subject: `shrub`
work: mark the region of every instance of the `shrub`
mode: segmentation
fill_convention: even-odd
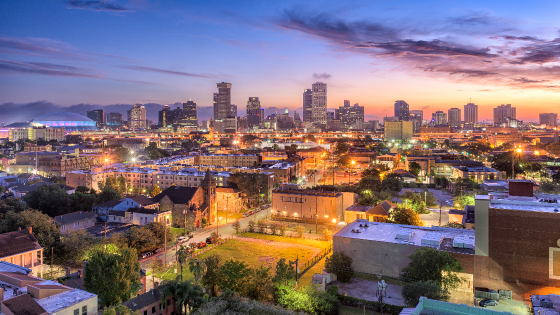
[[[249,220],[248,227],[248,231],[252,233],[256,232],[255,231],[255,222],[251,220],[250,222]]]
[[[351,257],[347,256],[344,252],[340,251],[338,252],[334,252],[331,256],[326,258],[325,263],[325,269],[330,273],[335,274],[340,281],[345,283],[349,281],[352,277],[354,273],[352,266],[353,261]]]
[[[285,223],[280,224],[280,228],[279,226],[281,236],[285,236],[286,231],[288,227],[287,226]]]
[[[404,300],[405,304],[409,307],[415,307],[419,302],[420,297],[423,296],[428,298],[434,300],[448,301],[450,297],[449,292],[445,290],[435,281],[431,280],[426,281],[410,282],[406,282],[403,284],[401,294]]]
[[[259,222],[258,220],[257,226],[259,233],[264,234],[266,230],[267,226],[267,224],[265,220],[260,220]]]
[[[304,233],[305,231],[305,227],[301,225],[299,225],[296,227],[296,231],[299,238],[303,238]]]

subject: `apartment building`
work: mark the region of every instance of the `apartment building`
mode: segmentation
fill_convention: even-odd
[[[211,154],[207,155],[202,155],[198,156],[197,165],[207,165],[227,167],[253,167],[260,166],[260,156],[252,154],[245,155],[239,154]]]
[[[344,213],[343,200],[343,194],[340,192],[324,191],[304,189],[299,189],[297,184],[284,184],[279,188],[272,190],[272,216],[279,219],[316,221],[326,223],[334,223],[342,221]]]
[[[29,269],[29,274],[33,275],[42,274],[43,272],[43,249],[39,244],[32,232],[32,228],[28,226],[28,228],[16,231],[0,234],[0,263],[4,262]]]
[[[206,173],[195,169],[185,168],[179,171],[175,171],[168,168],[160,168],[158,172],[154,177],[154,184],[157,184],[162,190],[172,186],[193,187],[197,187],[201,186]],[[223,172],[211,171],[210,174],[216,183],[216,186],[221,187],[226,187],[228,184],[229,172]]]
[[[453,175],[452,175],[454,179],[460,178],[465,179],[470,179],[478,183],[482,183],[485,180],[502,180],[502,172],[489,167],[481,166],[467,167],[469,166],[453,166]]]

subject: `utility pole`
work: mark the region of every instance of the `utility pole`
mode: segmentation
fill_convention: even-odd
[[[167,264],[166,264],[167,242],[167,236],[166,238],[167,230],[167,216],[165,216],[164,219],[164,263],[165,267]]]
[[[316,212],[315,216],[316,218],[316,233],[318,233],[318,208],[317,210],[318,206],[318,204],[317,206],[318,200],[316,195],[316,206],[315,204]]]
[[[441,220],[442,206],[442,202],[440,202],[440,211],[439,222],[439,226],[441,226]]]
[[[106,236],[107,232],[107,228],[106,223],[108,222],[105,222],[104,225],[104,250],[106,253],[106,247],[107,241]]]
[[[53,275],[53,265],[54,251],[54,247],[51,247],[51,269],[50,267],[51,275],[51,280],[54,280]]]

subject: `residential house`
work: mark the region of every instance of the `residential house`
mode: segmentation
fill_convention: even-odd
[[[54,221],[61,225],[61,233],[64,234],[79,230],[86,229],[95,225],[95,219],[97,216],[97,214],[90,212],[85,212],[80,211],[71,213],[54,217]]]
[[[30,269],[31,274],[42,274],[43,270],[43,249],[32,233],[32,228],[28,226],[28,228],[21,230],[0,234],[0,262],[5,262]]]
[[[145,225],[152,222],[158,222],[163,223],[168,226],[170,226],[172,221],[171,214],[172,213],[171,209],[164,211],[159,211],[158,209],[140,208],[130,208],[125,211],[125,223],[131,223],[137,225]]]
[[[354,205],[350,207],[345,210],[345,221],[347,224],[353,222],[358,219],[367,220],[373,222],[387,222],[393,210],[399,206],[389,201],[384,201],[375,206],[368,206]]]
[[[74,289],[68,286],[63,285],[56,281],[47,280],[32,276],[30,269],[25,268],[2,261],[0,261],[0,314],[9,315],[70,315],[74,314],[85,315],[94,315],[98,314],[98,295],[79,289]]]
[[[42,182],[33,184],[29,185],[25,184],[14,185],[10,185],[7,190],[8,190],[14,194],[14,196],[20,198],[44,185],[58,185],[63,189],[69,194],[71,194],[75,192],[75,188],[73,187],[67,186],[65,185],[48,182]]]
[[[107,219],[107,215],[110,210],[125,211],[130,208],[136,208],[142,207],[150,209],[156,209],[159,207],[159,203],[152,200],[143,196],[138,195],[138,196],[123,198],[118,200],[114,200],[106,202],[93,206],[93,211],[99,215],[103,219]]]
[[[151,289],[150,291],[143,294],[137,296],[121,304],[125,306],[134,312],[141,315],[170,315],[175,313],[174,311],[175,307],[172,296],[168,297],[165,301],[162,301],[162,294],[160,290],[155,289]]]

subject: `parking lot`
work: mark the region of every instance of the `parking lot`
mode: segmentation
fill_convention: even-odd
[[[518,315],[529,315],[530,311],[529,307],[523,302],[521,301],[505,299],[498,300],[498,305],[494,306],[489,306],[483,307],[489,310],[501,312],[507,312]],[[476,299],[476,307],[480,307],[479,303],[482,299]]]

